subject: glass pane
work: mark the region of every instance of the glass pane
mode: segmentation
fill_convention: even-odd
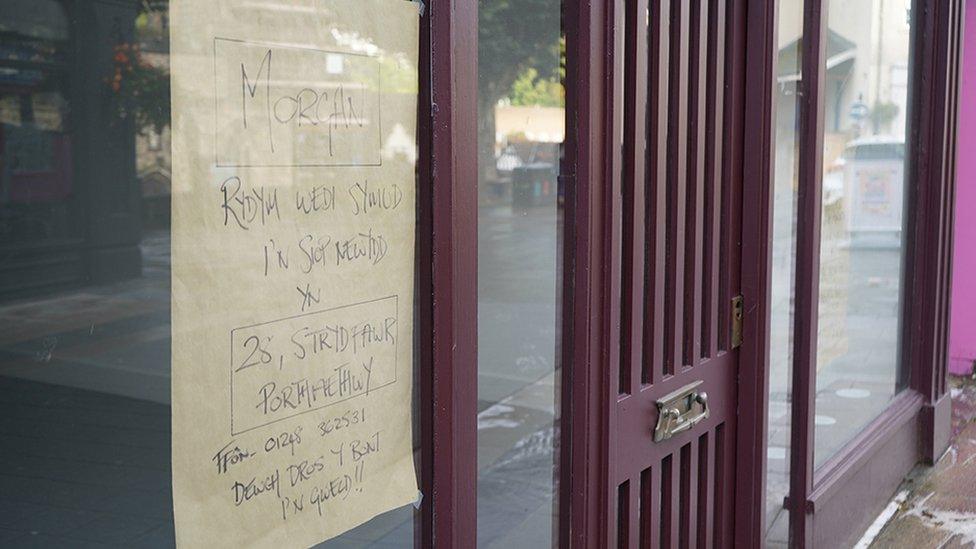
[[[798,102],[797,87],[802,78],[801,43],[803,24],[803,0],[781,0],[778,9],[778,71],[775,84],[774,175],[773,236],[771,289],[770,377],[769,390],[766,495],[767,544],[786,544],[788,540],[788,513],[783,507],[789,489],[790,412],[793,339],[793,290],[795,269],[798,139],[797,128]]]
[[[826,52],[823,189],[822,208],[815,448],[815,463],[820,465],[876,417],[903,385],[899,353],[904,231],[905,174],[911,17],[910,0],[830,0]]]
[[[556,355],[559,275],[557,266],[558,232],[562,198],[557,181],[564,131],[563,64],[564,41],[561,31],[559,0],[520,2],[489,0],[479,3],[479,247],[478,356],[479,406],[478,429],[478,544],[487,547],[551,547],[555,517],[554,452],[559,370]]]
[[[65,2],[54,0],[3,0],[0,10],[0,464],[0,547],[174,547],[173,500],[171,485],[171,191],[186,183],[171,180],[169,10],[166,0],[135,2]],[[412,546],[414,508],[409,505],[382,515],[323,546]],[[266,14],[309,16],[288,0],[270,0],[250,5]],[[403,135],[410,153],[413,139]]]

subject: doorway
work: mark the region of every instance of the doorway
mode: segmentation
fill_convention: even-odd
[[[571,546],[760,546],[771,523],[786,520],[792,530],[784,541],[795,546],[843,546],[867,526],[914,463],[936,459],[946,441],[948,411],[944,373],[945,264],[951,183],[959,10],[918,1],[857,4],[870,20],[899,35],[884,40],[892,55],[877,54],[877,41],[860,49],[836,30],[849,23],[834,2],[609,1],[567,6],[567,157],[561,177],[566,197],[563,300],[560,494],[561,534]],[[858,95],[840,85],[862,57],[874,64],[875,114],[858,107]],[[865,180],[864,170],[881,162],[902,185],[844,184],[845,172]],[[776,130],[795,127],[799,144],[786,144],[782,160]],[[774,491],[767,491],[766,461],[775,457],[790,465],[776,468]],[[869,409],[842,407],[865,390],[876,396]],[[795,211],[795,241],[773,237]],[[779,170],[796,174],[791,196],[780,193]],[[851,267],[826,273],[828,286],[818,289],[817,281],[844,256]],[[862,136],[848,136],[850,113],[862,120]],[[849,362],[818,361],[818,322],[820,347]],[[794,370],[770,372],[770,360],[777,356]],[[796,19],[807,40],[786,37]],[[900,139],[863,138],[900,128]],[[818,402],[818,380],[834,400]],[[872,389],[843,383],[855,378],[875,384]],[[849,329],[869,316],[876,328]],[[884,197],[891,219],[878,218]],[[868,193],[847,197],[848,188]],[[833,206],[823,215],[823,198]]]

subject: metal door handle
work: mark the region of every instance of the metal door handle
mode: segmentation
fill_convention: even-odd
[[[654,441],[659,442],[670,439],[677,434],[689,430],[697,424],[709,417],[708,397],[706,392],[697,390],[703,381],[697,381],[681,388],[657,400],[658,416],[657,424],[654,430]]]

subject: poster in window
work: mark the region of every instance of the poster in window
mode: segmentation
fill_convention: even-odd
[[[173,147],[172,243],[173,491],[177,542],[182,547],[308,546],[337,535],[381,513],[414,502],[418,495],[413,453],[412,388],[418,8],[402,0],[304,0],[245,2],[238,0],[172,0],[170,13]]]

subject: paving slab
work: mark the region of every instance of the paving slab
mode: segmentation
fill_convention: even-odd
[[[976,382],[966,378],[951,378],[952,418],[953,440],[945,455],[932,467],[919,466],[909,475],[900,491],[907,488],[911,493],[892,519],[872,542],[871,547],[884,548],[910,547],[914,549],[976,547]]]

